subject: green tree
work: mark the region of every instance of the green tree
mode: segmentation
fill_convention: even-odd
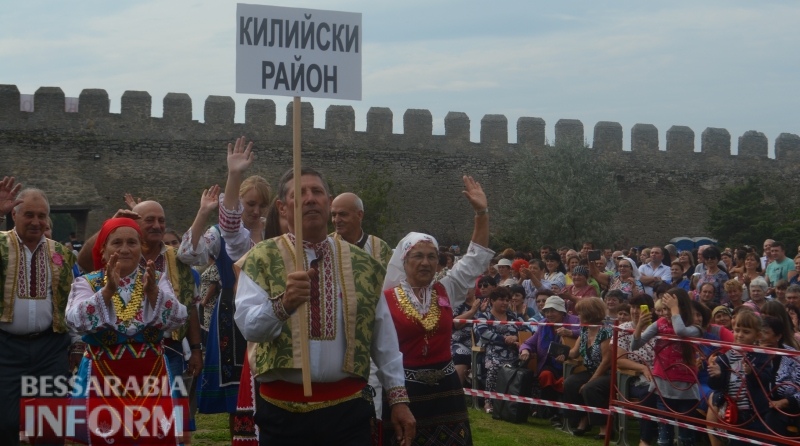
[[[502,228],[495,236],[496,241],[504,246],[512,246],[520,248],[536,248],[543,243],[578,247],[583,241],[591,241],[600,246],[610,246],[619,239],[620,232],[612,220],[622,205],[619,189],[614,178],[613,171],[593,150],[578,144],[562,144],[536,152],[520,148],[510,156],[515,161],[510,171],[511,183],[515,185],[508,200],[501,204],[500,215]]]
[[[377,235],[392,244],[391,240],[385,238],[385,235],[392,234],[396,223],[391,204],[391,195],[394,184],[391,178],[391,174],[387,169],[379,168],[365,160],[360,160],[355,163],[353,171],[358,173],[352,181],[346,184],[338,185],[334,189],[339,193],[347,191],[354,193],[360,197],[364,205],[365,213],[362,228],[365,233]]]
[[[795,251],[793,244],[800,240],[800,211],[798,211],[798,200],[786,192],[786,186],[778,181],[764,181],[751,178],[744,184],[729,188],[715,206],[711,207],[708,221],[706,227],[713,237],[717,239],[722,246],[736,246],[749,245],[760,246],[764,240],[770,238],[783,241],[788,254]]]

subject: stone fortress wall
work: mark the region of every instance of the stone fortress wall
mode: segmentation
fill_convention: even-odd
[[[162,202],[167,212],[168,225],[180,232],[192,225],[201,190],[215,183],[225,187],[225,146],[241,134],[255,141],[258,158],[250,173],[264,176],[273,184],[292,163],[292,102],[286,108],[287,126],[276,125],[276,103],[269,99],[248,99],[243,123],[234,123],[235,103],[231,97],[209,95],[204,104],[204,123],[192,119],[192,100],[187,94],[169,93],[163,98],[163,117],[151,117],[152,98],[146,91],[126,91],[121,98],[121,114],[111,113],[107,91],[87,88],[80,93],[78,112],[65,113],[65,95],[59,87],[40,87],[34,95],[35,111],[20,112],[20,93],[16,85],[0,85],[0,175],[13,175],[24,184],[47,191],[54,211],[71,212],[79,222],[79,231],[88,236],[121,206],[124,192]],[[348,184],[368,169],[390,177],[393,182],[395,233],[380,235],[393,242],[410,230],[431,232],[443,243],[467,243],[471,233],[472,212],[461,194],[461,175],[468,172],[484,185],[493,208],[501,206],[510,185],[507,178],[515,146],[542,152],[554,149],[546,144],[544,119],[531,117],[519,118],[516,124],[517,143],[509,143],[508,122],[504,115],[485,115],[480,122],[480,142],[470,142],[470,119],[465,113],[449,112],[444,121],[445,135],[434,135],[431,112],[412,108],[403,114],[403,134],[393,134],[393,110],[373,106],[367,115],[365,132],[356,131],[353,107],[332,105],[325,112],[325,128],[313,128],[315,110],[310,103],[302,103],[303,164],[321,169],[332,184]],[[594,126],[592,148],[597,157],[610,161],[623,197],[624,207],[610,217],[625,226],[624,245],[665,243],[671,237],[703,235],[709,207],[719,199],[724,189],[752,176],[775,177],[793,183],[800,177],[800,136],[783,132],[775,141],[775,159],[768,158],[768,140],[762,132],[749,131],[738,138],[738,155],[731,155],[731,136],[725,128],[707,128],[702,132],[700,152],[694,152],[695,131],[685,126],[674,126],[666,131],[666,151],[659,150],[658,128],[651,124],[635,124],[630,131],[631,151],[623,150],[623,129],[619,123],[603,121]],[[555,123],[555,144],[565,140],[584,141],[587,131],[579,120],[562,119]],[[493,230],[503,224],[494,214]]]

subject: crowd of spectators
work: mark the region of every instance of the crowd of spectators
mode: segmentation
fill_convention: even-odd
[[[595,250],[591,243],[585,243],[580,251],[544,246],[535,254],[508,249],[501,252],[476,282],[475,297],[455,312],[459,319],[475,319],[474,334],[465,323],[454,327],[453,350],[464,384],[495,391],[498,367],[517,362],[523,368],[527,361],[535,361],[534,397],[601,408],[608,408],[613,325],[618,324],[617,367],[637,375],[621,393],[642,406],[697,417],[697,425],[721,421],[753,431],[786,436],[797,435],[800,418],[800,355],[757,353],[738,346],[761,346],[791,351],[800,349],[800,256],[787,258],[785,244],[767,239],[762,255],[750,246],[731,249],[708,245],[679,252],[673,245],[617,250]],[[581,436],[598,427],[597,439],[614,432],[606,432],[606,416],[578,411],[557,411],[551,407],[533,405],[530,415],[549,418],[553,425]],[[670,424],[639,420],[640,445],[673,445],[674,426]],[[720,348],[660,336],[671,335],[732,343],[734,347]],[[683,428],[678,430],[679,445],[693,445],[702,434]],[[551,344],[567,345],[569,353],[555,356]],[[489,323],[496,320],[529,322],[523,326]],[[480,356],[476,370],[468,370],[472,353]],[[708,435],[711,445],[723,444],[718,436]],[[581,325],[538,325],[543,322]],[[493,411],[488,399],[483,409]]]

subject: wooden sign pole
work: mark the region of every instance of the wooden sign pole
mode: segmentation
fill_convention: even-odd
[[[301,99],[298,95],[293,100],[293,177],[294,199],[294,230],[296,239],[295,246],[295,271],[305,270],[304,257],[302,221],[303,217],[302,211],[301,170]],[[300,322],[300,339],[301,349],[303,392],[307,397],[312,395],[310,362],[309,341],[308,337],[309,327],[306,302],[297,309]]]

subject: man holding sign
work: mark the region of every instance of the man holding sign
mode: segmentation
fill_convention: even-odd
[[[256,395],[256,423],[259,427],[259,440],[261,445],[332,444],[370,444],[370,422],[374,415],[371,388],[367,386],[371,357],[379,369],[378,376],[386,392],[391,410],[391,420],[401,444],[409,444],[415,435],[415,420],[409,409],[402,361],[395,329],[384,297],[381,292],[385,269],[364,251],[351,248],[349,244],[328,236],[327,225],[330,215],[330,195],[322,175],[313,169],[302,168],[301,180],[303,251],[307,270],[294,270],[294,192],[291,186],[294,174],[289,170],[278,183],[278,207],[289,223],[289,234],[261,242],[251,250],[242,266],[237,288],[235,320],[247,340],[259,344],[250,357],[250,363],[259,385]],[[307,318],[309,329],[310,370],[313,391],[310,397],[304,396],[300,366],[301,318]]]

